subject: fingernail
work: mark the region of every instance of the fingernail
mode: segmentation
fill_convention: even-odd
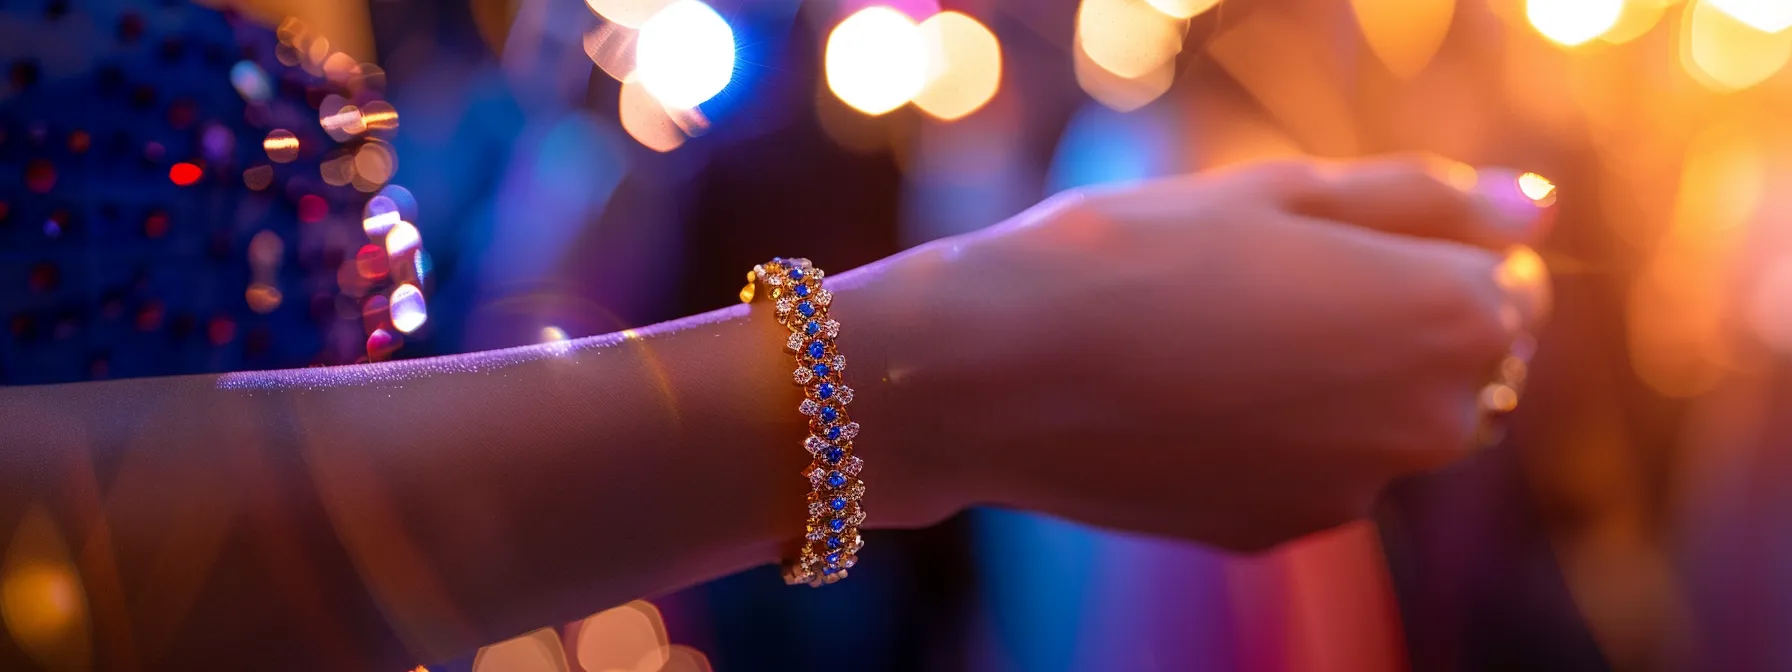
[[[1526,173],[1500,168],[1479,169],[1472,191],[1496,214],[1495,221],[1521,241],[1534,241],[1547,226],[1556,196],[1556,188],[1551,181],[1535,173]]]

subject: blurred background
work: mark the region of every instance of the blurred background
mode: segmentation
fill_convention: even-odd
[[[1399,484],[1375,519],[1250,559],[1003,511],[973,511],[928,531],[879,533],[855,579],[824,591],[788,590],[768,567],[536,632],[427,669],[490,672],[752,670],[1792,670],[1792,496],[1781,487],[1792,464],[1786,357],[1792,350],[1792,0],[242,0],[0,0],[0,385],[380,361],[603,334],[728,304],[742,267],[795,252],[847,269],[927,240],[992,224],[1059,190],[1287,156],[1347,157],[1416,150],[1545,174],[1559,186],[1560,216],[1545,249],[1559,299],[1507,440],[1448,472]],[[58,550],[30,523],[10,533],[0,600],[10,647],[50,669],[77,669],[66,645],[82,621],[78,584],[51,570]]]

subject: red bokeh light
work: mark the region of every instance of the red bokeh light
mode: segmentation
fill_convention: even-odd
[[[314,194],[307,194],[299,199],[297,209],[300,220],[307,223],[314,223],[320,221],[328,214],[328,204],[324,199]]]
[[[169,178],[175,184],[182,187],[189,186],[197,182],[203,175],[203,169],[193,163],[181,162],[173,165],[169,172]]]

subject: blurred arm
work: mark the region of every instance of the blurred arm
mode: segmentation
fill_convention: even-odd
[[[403,669],[419,661],[441,660],[543,625],[572,620],[626,600],[773,561],[802,528],[802,426],[781,327],[746,305],[642,330],[512,350],[361,366],[0,389],[0,532],[14,534],[6,570],[71,563],[85,593],[91,639],[100,668],[197,669],[213,661],[238,660],[276,669]],[[850,382],[862,391],[853,410],[875,438],[889,411],[878,403],[876,318],[837,280]],[[867,440],[870,525],[919,524],[894,483],[900,470]],[[25,651],[52,658],[87,648],[75,643],[26,644]]]

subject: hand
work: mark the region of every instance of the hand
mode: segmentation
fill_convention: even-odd
[[[1389,480],[1445,464],[1469,452],[1481,414],[1476,399],[1517,336],[1533,328],[1547,308],[1547,281],[1534,263],[1529,274],[1502,272],[1502,248],[1534,239],[1547,211],[1518,194],[1512,174],[1485,171],[1473,190],[1452,185],[1437,161],[1387,160],[1326,167],[1305,163],[1267,165],[1226,173],[1069,193],[990,229],[934,243],[866,271],[862,289],[901,317],[883,320],[882,349],[888,359],[885,392],[901,476],[896,488],[955,493],[935,516],[972,502],[1026,508],[1106,527],[1178,536],[1236,549],[1259,549],[1364,516]]]

